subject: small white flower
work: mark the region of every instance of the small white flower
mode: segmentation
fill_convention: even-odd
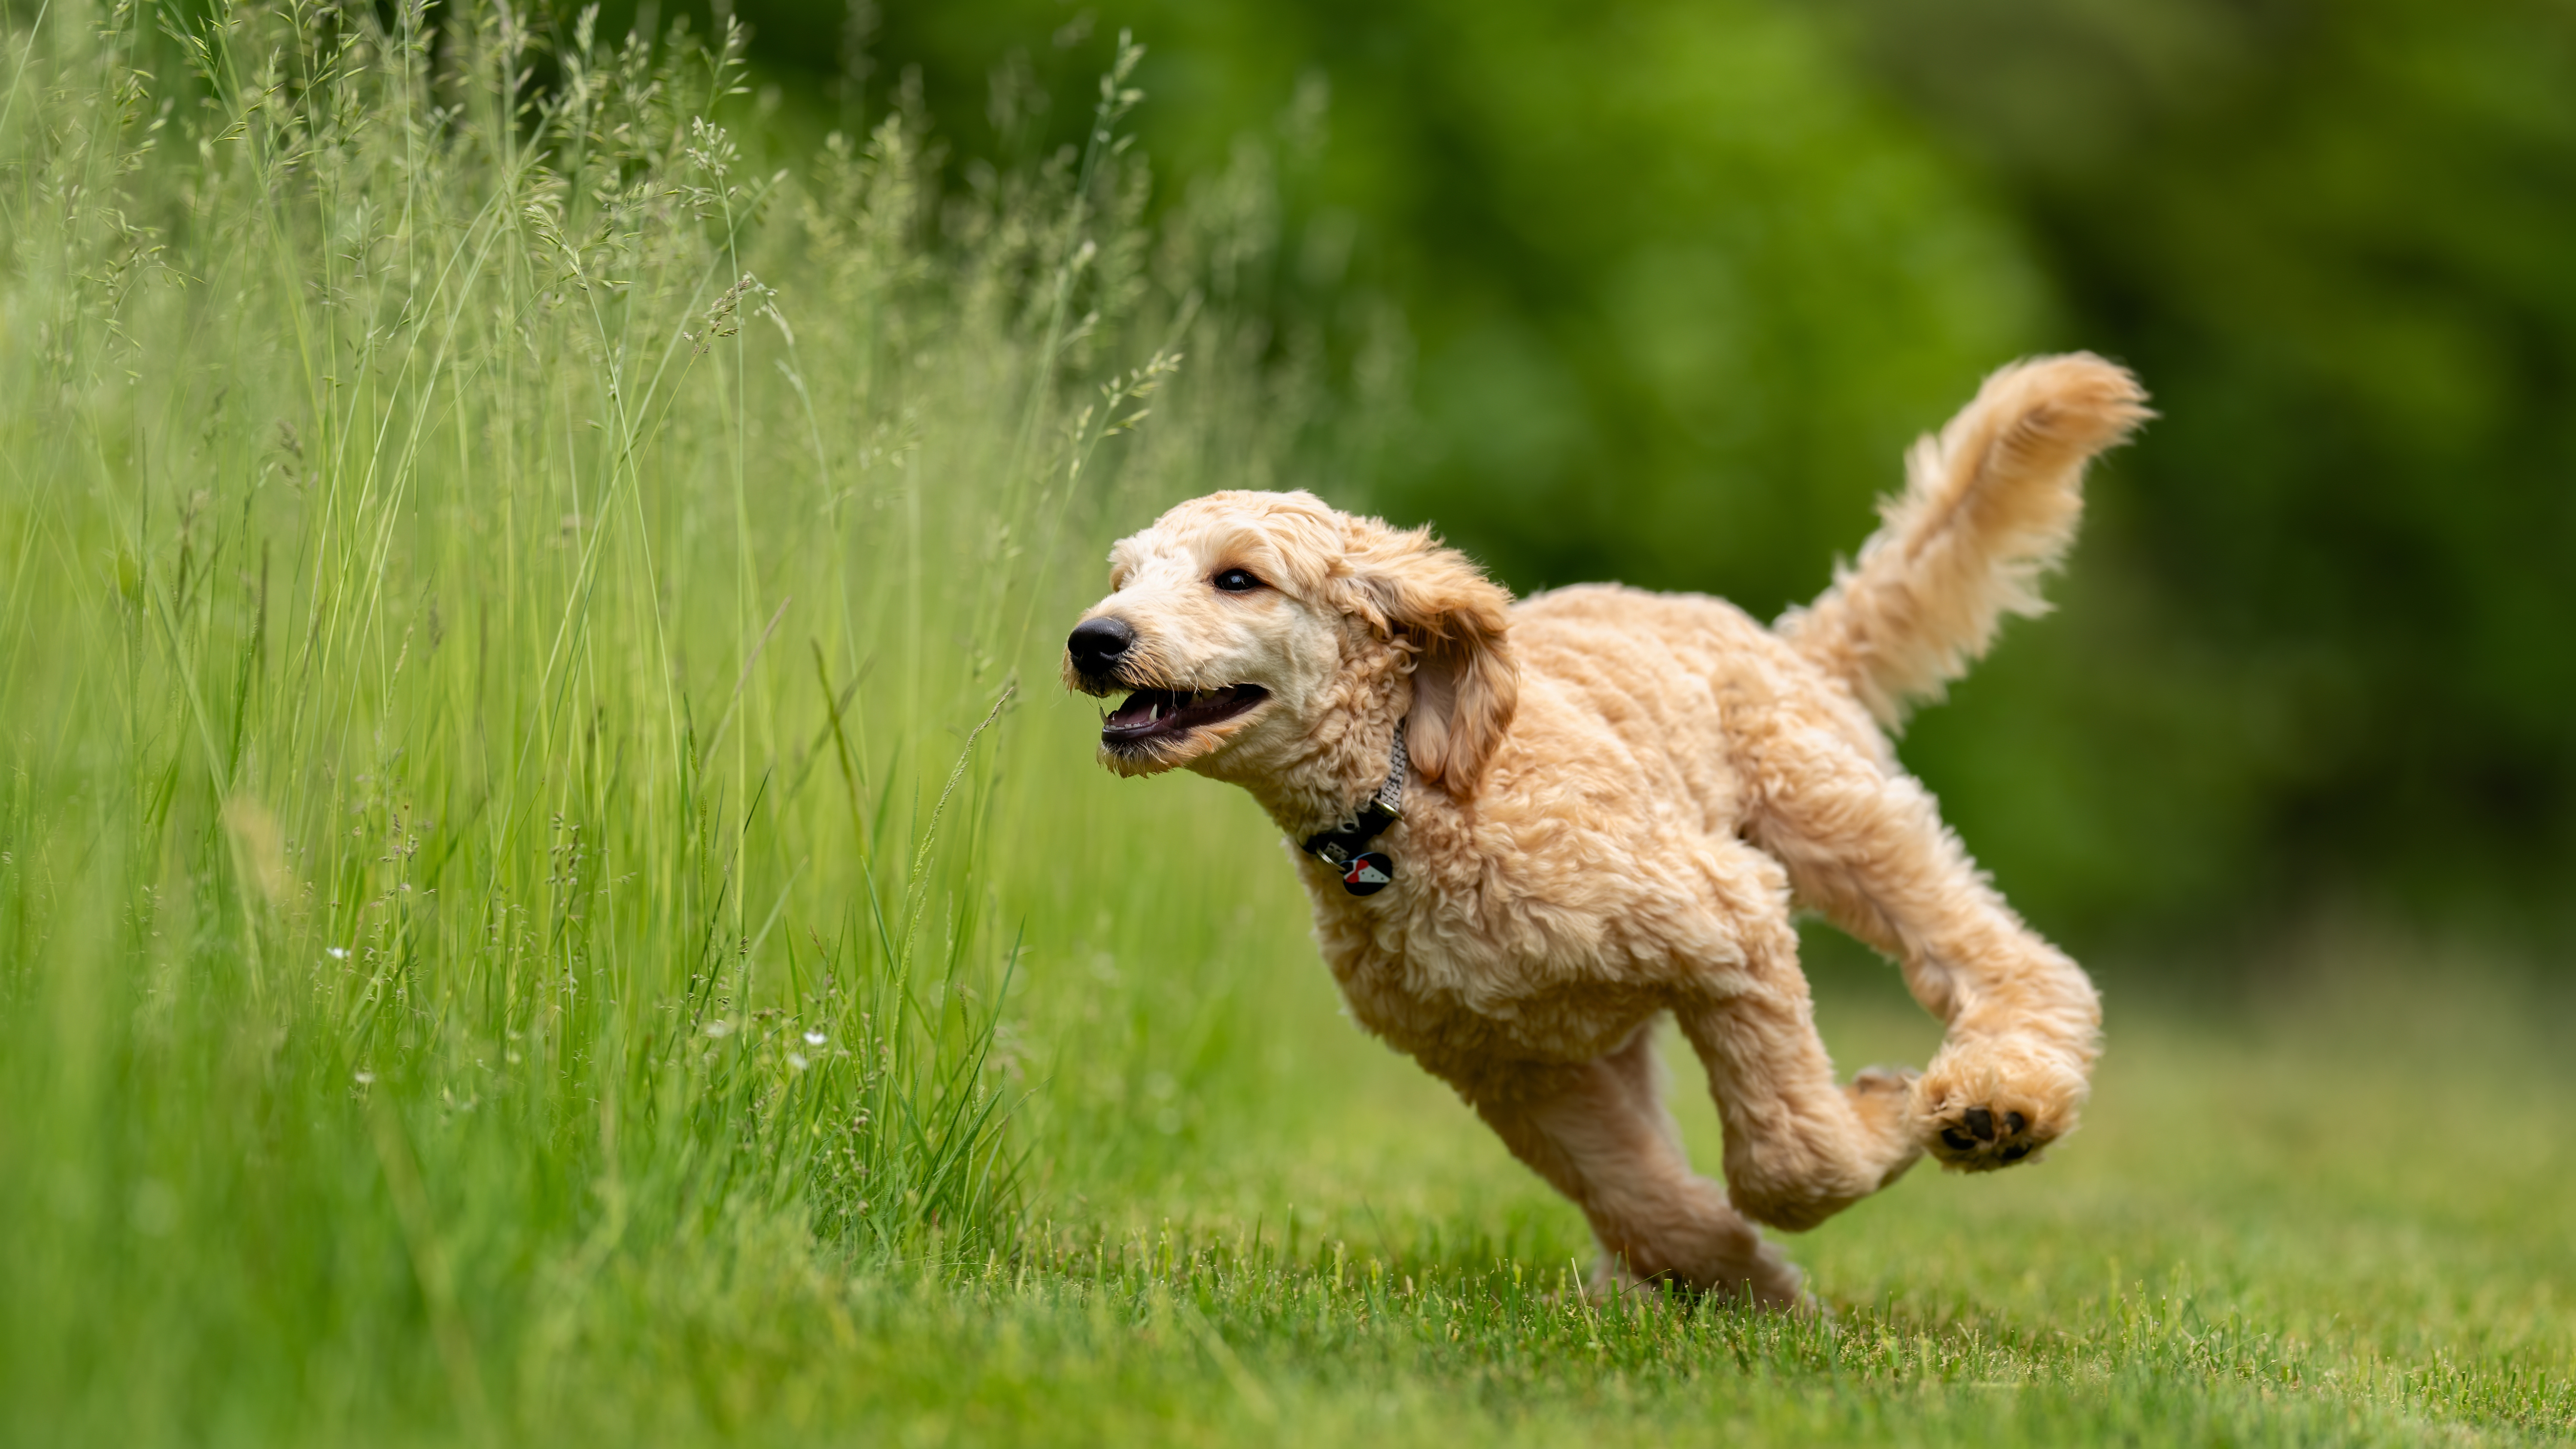
[[[793,1070],[800,1072],[807,1070],[811,1064],[807,1058],[800,1053],[790,1052],[786,1059]]]
[[[729,1021],[717,1020],[708,1023],[704,1029],[706,1035],[712,1038],[721,1038],[730,1034],[733,1028]]]
[[[369,1085],[375,1082],[376,1074],[368,1070],[359,1070],[354,1073],[354,1081],[361,1086]]]
[[[344,960],[348,958],[349,952],[346,948],[332,946],[325,948],[325,954],[335,960]]]
[[[828,1039],[825,1032],[818,1030],[809,1030],[803,1033],[803,1040],[809,1045],[818,1047],[824,1045]]]

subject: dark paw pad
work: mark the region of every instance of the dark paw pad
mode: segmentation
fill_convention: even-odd
[[[2026,1160],[2056,1134],[2034,1123],[2031,1117],[2018,1109],[1999,1112],[1983,1103],[1969,1106],[1948,1106],[1933,1113],[1932,1123],[1937,1141],[1932,1153],[1947,1166],[1970,1171],[1993,1170]]]

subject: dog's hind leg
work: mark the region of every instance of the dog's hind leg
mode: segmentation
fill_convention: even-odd
[[[1786,864],[1799,899],[1901,964],[1910,990],[1947,1028],[1944,1044],[1914,1086],[1912,1106],[1924,1145],[1947,1165],[1976,1171],[2012,1165],[2072,1130],[2088,1090],[2087,1075],[2098,1048],[2099,1000],[2081,968],[2026,926],[1995,891],[1939,818],[1933,798],[1912,778],[1884,770],[1841,734],[1775,714],[1739,729],[1740,757],[1753,787],[1755,840]]]
[[[1727,1297],[1745,1295],[1768,1307],[1806,1306],[1799,1273],[1733,1208],[1719,1185],[1692,1172],[1661,1096],[1662,1080],[1649,1025],[1613,1054],[1579,1066],[1529,1065],[1495,1071],[1489,1063],[1455,1086],[1516,1155],[1583,1210],[1603,1252],[1592,1286],[1600,1294],[1641,1283],[1670,1283],[1689,1291]]]

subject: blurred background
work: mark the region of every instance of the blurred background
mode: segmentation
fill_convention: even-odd
[[[2576,9],[2539,0],[1822,0],[1642,0],[1578,7],[1499,0],[737,0],[760,67],[760,104],[790,130],[856,129],[893,107],[927,111],[960,191],[1079,140],[1119,29],[1151,48],[1138,77],[1154,214],[1238,191],[1280,197],[1279,246],[1219,281],[1268,321],[1260,340],[1326,397],[1308,471],[1335,501],[1437,526],[1521,591],[1594,578],[1726,594],[1764,617],[1813,594],[1868,530],[1910,436],[1938,425],[1997,363],[2034,351],[2089,347],[2136,367],[2165,416],[2097,476],[2084,539],[2046,624],[2025,624],[1902,744],[1980,857],[2040,926],[2099,958],[2148,954],[2228,975],[2318,932],[2436,932],[2547,963],[2576,935],[2576,486]],[[602,17],[669,25],[670,8]]]

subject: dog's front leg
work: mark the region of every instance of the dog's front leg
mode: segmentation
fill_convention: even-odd
[[[1639,1283],[1671,1282],[1695,1292],[1729,1296],[1748,1294],[1765,1307],[1805,1307],[1800,1274],[1729,1204],[1723,1188],[1692,1172],[1661,1096],[1661,1076],[1649,1028],[1641,1028],[1626,1046],[1604,1058],[1577,1066],[1479,1064],[1475,1070],[1451,1075],[1452,1082],[1520,1159],[1582,1208],[1603,1252],[1592,1287],[1601,1294]]]
[[[1793,974],[1789,980],[1758,982],[1747,990],[1677,1003],[1675,1014],[1706,1068],[1724,1131],[1727,1192],[1736,1208],[1758,1221],[1793,1231],[1809,1229],[1900,1177],[1920,1156],[1910,1095],[1914,1073],[1882,1068],[1866,1070],[1842,1085],[1815,1030],[1804,979]]]
[[[1947,1165],[1979,1171],[2012,1165],[2074,1128],[2098,1049],[2099,999],[2081,968],[2020,921],[1941,822],[1931,796],[1910,777],[1885,772],[1840,735],[1777,717],[1746,730],[1744,756],[1757,794],[1756,840],[1785,864],[1800,900],[1901,963],[1911,992],[1947,1027],[1944,1044],[1915,1085],[1913,1103],[1924,1145]]]

